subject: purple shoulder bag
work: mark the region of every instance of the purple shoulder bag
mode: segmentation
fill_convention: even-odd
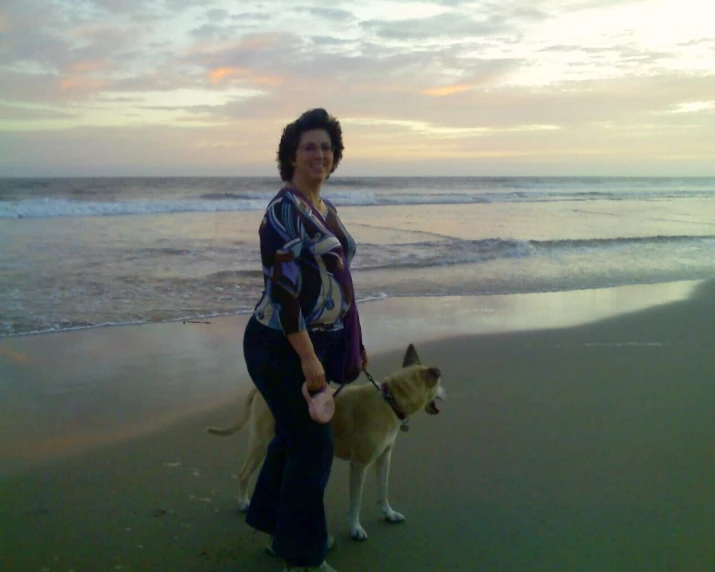
[[[344,336],[341,361],[339,356],[334,356],[335,362],[330,364],[328,375],[331,381],[339,383],[348,383],[356,380],[360,376],[363,359],[363,350],[361,326],[354,294],[354,290],[349,262],[342,247],[337,247],[334,252],[340,256],[343,263],[341,268],[335,271],[335,277],[345,292],[350,294],[350,306],[343,318],[343,332]],[[311,212],[326,228],[330,228],[321,213],[313,207],[304,195],[294,188],[285,188],[285,192],[290,192],[297,196]]]

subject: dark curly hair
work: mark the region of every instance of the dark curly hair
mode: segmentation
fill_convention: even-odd
[[[296,154],[302,133],[316,129],[323,129],[328,133],[333,149],[333,164],[331,173],[335,171],[342,157],[344,147],[342,139],[342,131],[339,121],[322,108],[317,108],[305,112],[295,121],[285,126],[278,148],[277,159],[281,180],[287,182],[292,180],[294,173],[293,163],[296,158]]]

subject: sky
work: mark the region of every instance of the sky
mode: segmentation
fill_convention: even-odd
[[[0,176],[216,176],[277,174],[275,154],[283,126],[308,109],[322,106],[341,121],[345,145],[344,159],[336,176],[398,175],[715,176],[715,7],[710,0],[376,0],[262,0],[0,0]]]

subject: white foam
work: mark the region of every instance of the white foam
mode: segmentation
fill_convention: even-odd
[[[528,240],[506,240],[493,238],[476,240],[443,240],[400,245],[362,244],[351,266],[356,270],[366,270],[445,266],[482,262],[499,258],[527,258],[533,255],[536,250]]]
[[[30,199],[32,200],[14,201],[0,203],[0,218],[37,218],[113,216],[193,212],[214,212],[258,210],[266,207],[266,201],[262,199],[160,201],[93,202],[62,199]]]
[[[375,294],[361,297],[357,299],[357,303],[363,303],[373,301],[377,301],[387,299],[389,294],[382,292]]]
[[[582,344],[586,347],[662,347],[667,345],[671,345],[670,342],[641,342],[631,341],[629,342],[589,342]]]
[[[202,198],[112,201],[77,200],[64,198],[45,198],[14,201],[0,201],[0,218],[91,217],[196,212],[227,212],[263,210],[274,193],[247,192],[243,193],[205,193]],[[374,191],[366,189],[348,190],[334,189],[327,187],[324,194],[338,206],[358,206],[433,205],[532,202],[602,200],[668,200],[674,198],[712,198],[712,190],[686,192],[638,191],[588,192],[548,190],[520,192],[458,191],[447,192],[431,191]]]

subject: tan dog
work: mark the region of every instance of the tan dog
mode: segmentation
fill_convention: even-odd
[[[366,470],[374,463],[377,471],[379,504],[386,519],[394,523],[405,521],[405,517],[392,509],[388,502],[388,482],[391,454],[399,429],[406,430],[408,418],[422,408],[429,414],[440,413],[436,401],[446,397],[439,369],[422,365],[414,347],[411,343],[403,357],[403,367],[385,379],[379,390],[371,384],[348,386],[335,398],[336,410],[332,421],[333,425],[336,457],[350,461],[350,506],[349,515],[351,536],[357,540],[367,540],[367,534],[360,524],[360,508]],[[239,473],[239,511],[247,511],[249,503],[247,492],[249,480],[265,458],[267,448],[274,434],[274,420],[265,401],[256,389],[252,389],[244,401],[243,414],[234,426],[224,429],[208,428],[210,434],[225,436],[239,432],[250,422],[249,455]]]

